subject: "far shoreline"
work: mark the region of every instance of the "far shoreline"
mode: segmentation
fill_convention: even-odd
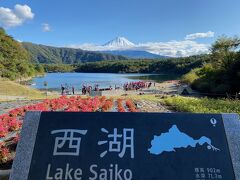
[[[62,73],[50,72],[52,73],[47,73],[43,76],[35,77],[28,81],[28,84],[24,84],[29,86],[32,88],[37,89],[42,91],[46,91],[46,89],[53,91],[60,91],[61,84],[65,85],[64,84],[72,86],[72,85],[78,88],[85,84],[85,85],[89,85],[94,86],[92,85],[97,84],[102,88],[106,88],[110,86],[115,87],[115,85],[120,87],[125,83],[142,81],[147,82],[161,83],[165,81],[174,80],[179,80],[180,75],[175,75],[164,73],[160,74],[154,73],[99,73],[90,73],[82,72],[84,73],[76,72],[64,72],[66,73],[60,72]],[[47,82],[48,86],[44,86],[44,82]]]

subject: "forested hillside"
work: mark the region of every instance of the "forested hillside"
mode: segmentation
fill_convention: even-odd
[[[35,75],[35,74],[39,73],[43,73],[43,68],[39,65],[35,65],[31,63],[30,62],[30,57],[29,53],[25,50],[19,42],[15,41],[12,37],[8,36],[4,30],[4,29],[0,28],[0,77],[8,78],[12,80],[14,80],[18,78],[24,78]]]
[[[29,43],[23,42],[25,43],[22,43],[24,48],[29,52],[31,56],[31,60],[36,63],[42,63],[49,64],[53,63],[58,64],[64,63],[62,64],[74,64],[82,62],[92,62],[104,60],[125,60],[128,58],[118,55],[114,55],[103,53],[87,51],[79,49],[67,48],[60,48],[34,44],[33,43]]]
[[[89,63],[83,63],[79,65],[76,69],[77,72],[101,72],[122,73],[162,73],[177,74],[181,75],[187,73],[193,69],[194,68],[201,67],[205,62],[209,61],[209,56],[207,55],[200,55],[196,56],[193,56],[181,58],[175,58],[156,60],[138,60],[116,61],[105,61]]]

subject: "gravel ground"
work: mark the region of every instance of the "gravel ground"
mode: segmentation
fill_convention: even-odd
[[[141,101],[137,101],[137,105],[139,109],[140,107],[141,112],[172,112],[169,110],[164,106],[160,103],[150,101],[142,100]]]
[[[31,100],[22,100],[20,101],[14,101],[4,102],[0,102],[0,114],[2,114],[8,112],[10,110],[15,108],[24,106],[38,103],[39,102],[41,101]]]

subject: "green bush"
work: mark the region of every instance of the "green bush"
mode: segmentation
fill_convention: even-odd
[[[199,71],[199,68],[195,68],[197,69],[194,69],[188,73],[182,76],[181,81],[184,83],[188,84],[192,84],[195,80],[199,78],[198,74],[197,76],[197,71]]]
[[[168,97],[163,100],[166,105],[170,106],[176,110],[182,112],[205,113],[236,113],[240,114],[240,100],[220,99],[201,98],[197,98],[187,97],[178,96],[176,97]]]
[[[231,87],[229,86],[231,85],[225,84],[221,84],[217,86],[216,85],[215,92],[220,94],[225,92],[229,92]]]

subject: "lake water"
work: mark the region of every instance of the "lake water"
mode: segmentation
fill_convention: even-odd
[[[66,84],[70,86],[74,86],[77,88],[81,88],[83,84],[84,85],[89,86],[89,85],[93,86],[97,84],[98,84],[100,88],[105,88],[110,86],[114,87],[116,85],[120,87],[122,87],[124,83],[144,80],[146,81],[150,81],[160,82],[160,81],[176,79],[176,77],[167,75],[149,74],[124,74],[104,73],[48,73],[43,77],[37,77],[32,80],[33,85],[31,86],[34,88],[41,89],[45,89],[44,82],[47,82],[48,86],[46,87],[49,89],[56,90],[60,90],[61,84],[65,85]]]

